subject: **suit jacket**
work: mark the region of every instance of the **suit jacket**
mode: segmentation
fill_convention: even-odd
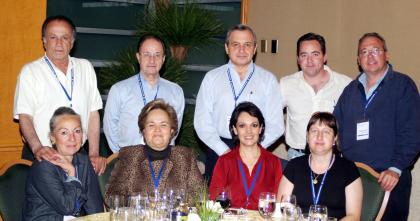
[[[103,201],[98,182],[97,177],[87,155],[78,152],[73,159],[73,164],[77,170],[77,176],[80,182],[76,180],[69,179],[62,168],[53,164],[46,160],[39,161],[35,160],[31,168],[26,185],[26,193],[22,216],[22,220],[56,220],[62,221],[64,215],[76,215],[78,212],[76,201],[80,203],[81,208],[80,215],[86,215],[101,212],[103,212]]]
[[[121,148],[117,161],[107,185],[105,195],[107,200],[112,195],[131,195],[145,191],[149,193],[154,190],[154,186],[149,167],[147,157],[143,146],[138,145]],[[160,192],[170,188],[177,189],[185,189],[187,196],[187,201],[191,204],[205,186],[203,178],[197,166],[196,156],[190,148],[178,146],[173,146],[171,150],[166,166],[163,170],[160,182],[158,188]],[[164,160],[155,160],[152,163],[156,178]]]

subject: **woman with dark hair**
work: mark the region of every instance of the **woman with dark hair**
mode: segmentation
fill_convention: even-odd
[[[231,115],[229,127],[232,136],[236,143],[236,147],[229,152],[221,156],[217,162],[213,174],[210,186],[210,198],[214,200],[217,196],[219,189],[226,188],[231,191],[231,207],[245,208],[254,210],[258,210],[258,200],[260,192],[269,192],[276,193],[282,174],[280,159],[264,149],[260,144],[264,136],[264,129],[265,123],[263,115],[256,105],[250,102],[243,102],[236,107]]]
[[[107,199],[112,195],[133,195],[142,192],[152,193],[155,189],[160,192],[171,189],[182,189],[186,191],[187,195],[187,202],[192,203],[194,198],[198,196],[200,189],[205,185],[202,176],[199,171],[195,155],[191,148],[170,145],[171,139],[177,134],[178,126],[177,116],[173,107],[161,99],[157,99],[150,102],[144,106],[139,116],[138,122],[140,130],[146,144],[124,147],[119,151],[118,160],[107,185],[105,194]]]
[[[285,169],[283,179],[282,177],[277,196],[279,200],[284,195],[295,194],[298,204],[304,213],[308,213],[310,205],[322,205],[327,206],[328,216],[337,218],[341,220],[360,220],[362,201],[362,184],[358,170],[354,163],[343,158],[338,154],[334,154],[333,150],[337,148],[337,138],[338,128],[335,117],[331,113],[325,112],[318,112],[313,114],[309,121],[307,128],[307,145],[310,151],[310,155],[305,155],[291,160],[287,165]]]
[[[86,154],[78,153],[82,144],[83,136],[80,115],[76,114],[74,110],[68,107],[60,107],[54,113],[50,121],[50,137],[53,148],[57,151],[50,161],[45,160],[39,161],[34,161],[29,174],[26,186],[26,194],[24,203],[22,220],[62,220],[67,216],[76,216],[87,215],[103,211],[103,201],[95,171]]]

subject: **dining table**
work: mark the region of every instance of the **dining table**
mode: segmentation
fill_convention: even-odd
[[[222,218],[219,220],[224,221],[238,221],[242,220],[257,221],[261,221],[265,220],[259,215],[258,211],[248,210],[247,215],[226,215]],[[102,213],[98,213],[76,218],[71,220],[72,221],[105,221],[110,220],[110,213],[108,212],[104,212]]]

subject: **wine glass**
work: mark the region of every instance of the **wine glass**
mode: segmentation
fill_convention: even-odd
[[[216,202],[219,202],[221,206],[224,210],[226,210],[230,207],[231,203],[231,199],[230,190],[227,188],[218,188],[216,192]]]
[[[296,196],[294,195],[282,195],[281,200],[280,206],[282,217],[283,217],[287,220],[291,220],[297,217],[298,215],[298,211],[296,205]]]
[[[266,192],[262,192],[259,197],[258,208],[260,214],[264,219],[268,220],[272,215],[275,209],[275,207],[276,197],[274,193]]]
[[[125,196],[121,195],[113,195],[109,197],[110,216],[111,220],[125,220],[126,217],[128,217],[127,199]]]
[[[131,196],[130,195],[129,207],[130,205],[129,214],[129,219],[133,221],[137,221],[144,220],[147,215],[148,209],[148,198],[147,194],[136,194]]]
[[[309,211],[309,221],[327,221],[328,217],[327,207],[322,205],[311,205]]]

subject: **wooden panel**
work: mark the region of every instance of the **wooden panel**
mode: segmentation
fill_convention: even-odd
[[[0,90],[0,99],[1,103],[0,108],[0,166],[4,165],[4,163],[11,160],[20,158],[22,144],[18,124],[13,121],[12,110],[13,112],[13,102],[16,80],[18,74],[23,65],[43,55],[44,52],[41,41],[41,27],[46,14],[46,0],[22,0],[18,1],[12,0],[3,0],[0,9],[1,18],[0,21],[0,40],[0,52]]]

